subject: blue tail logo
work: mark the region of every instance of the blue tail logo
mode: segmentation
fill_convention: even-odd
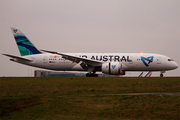
[[[154,56],[151,56],[146,58],[141,56],[141,59],[145,66],[148,67],[151,62],[153,62],[153,60]]]
[[[112,65],[110,66],[114,69],[116,66],[117,65]]]
[[[18,29],[13,29],[14,33],[16,33]]]

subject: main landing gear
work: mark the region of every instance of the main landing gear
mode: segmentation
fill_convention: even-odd
[[[87,77],[98,77],[98,74],[91,73],[87,73],[86,76]]]

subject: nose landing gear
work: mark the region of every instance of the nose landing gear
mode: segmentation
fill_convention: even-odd
[[[161,72],[160,77],[163,77],[163,74]]]
[[[160,76],[161,77],[165,76],[162,74],[166,72],[165,71],[161,71]]]

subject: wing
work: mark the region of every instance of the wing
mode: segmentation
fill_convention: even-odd
[[[102,62],[100,61],[93,60],[91,59],[83,58],[75,56],[62,53],[54,52],[54,51],[40,50],[42,51],[50,53],[55,54],[61,55],[64,59],[70,60],[70,61],[78,63],[81,62],[81,66],[83,67],[83,65],[87,65],[88,69],[90,67],[98,67],[102,65]]]

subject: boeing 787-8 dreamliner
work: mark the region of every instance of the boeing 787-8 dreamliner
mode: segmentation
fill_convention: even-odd
[[[166,56],[158,54],[146,53],[63,53],[45,50],[38,50],[30,41],[20,30],[15,28],[11,28],[21,56],[17,56],[8,54],[2,54],[4,55],[12,58],[9,60],[16,62],[27,65],[50,70],[63,71],[85,71],[87,72],[86,76],[89,77],[95,77],[99,76],[95,73],[97,72],[101,72],[106,74],[115,75],[125,75],[126,70],[127,71],[148,71],[147,77],[153,71],[161,71],[160,76],[163,77],[163,73],[168,70],[172,70],[178,68],[178,64],[170,58]]]

